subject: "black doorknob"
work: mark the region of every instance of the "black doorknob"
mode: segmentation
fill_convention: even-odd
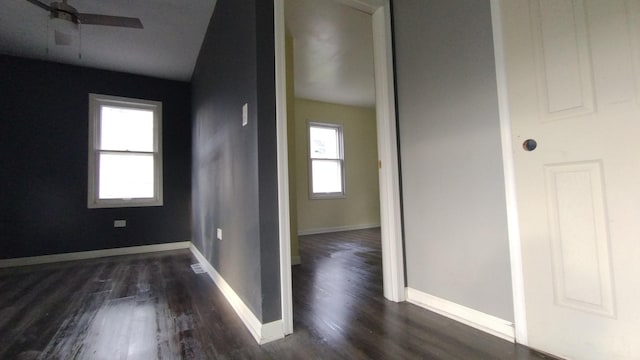
[[[537,142],[533,139],[528,139],[523,142],[522,146],[525,151],[532,151],[536,149],[537,147]]]

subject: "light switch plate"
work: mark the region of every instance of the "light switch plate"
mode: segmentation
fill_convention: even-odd
[[[217,238],[220,240],[222,240],[222,230],[219,228],[217,228]]]
[[[248,123],[248,103],[245,103],[242,108],[242,126],[246,126]]]

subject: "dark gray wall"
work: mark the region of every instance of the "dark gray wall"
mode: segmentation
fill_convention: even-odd
[[[393,0],[399,128],[401,152],[407,279],[409,287],[513,322],[513,311],[499,119],[489,0]]]
[[[171,81],[5,56],[0,56],[0,259],[183,241],[191,239],[190,197],[190,89],[188,83]],[[164,207],[87,209],[88,137],[88,96],[91,92],[96,93],[161,101],[163,105],[163,141]],[[113,228],[114,219],[127,219],[127,228]]]
[[[194,243],[203,254],[261,321],[265,323],[281,318],[280,299],[276,152],[274,49],[273,26],[273,2],[257,0],[218,0],[197,63],[192,80],[193,107],[193,193]],[[242,127],[242,106],[246,102],[249,107],[249,125]],[[222,229],[223,237],[221,241],[216,238],[216,228]]]

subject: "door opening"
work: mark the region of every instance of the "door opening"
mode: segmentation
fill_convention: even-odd
[[[389,1],[380,2],[357,0],[336,0],[372,15],[372,30],[374,46],[374,58],[377,138],[378,155],[380,167],[378,171],[380,204],[380,215],[382,246],[384,296],[393,301],[405,301],[404,267],[400,214],[399,181],[393,75],[391,45],[390,10]],[[292,186],[288,169],[287,114],[287,98],[285,26],[285,17],[284,0],[274,0],[275,10],[275,21],[277,109],[278,153],[279,202],[281,260],[281,282],[283,329],[285,335],[293,331],[293,318],[291,294],[291,227],[289,190]]]

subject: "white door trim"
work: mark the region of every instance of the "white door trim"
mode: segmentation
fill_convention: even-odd
[[[404,258],[402,236],[400,196],[400,179],[399,172],[394,80],[391,23],[391,6],[389,1],[385,1],[385,5],[378,8],[372,15],[374,50],[374,63],[375,77],[378,156],[381,164],[379,171],[381,227],[384,296],[391,301],[401,302],[406,300],[404,269]]]
[[[284,0],[274,0],[274,38],[276,99],[277,157],[279,225],[281,307],[284,335],[291,334],[293,330],[293,315],[291,269],[291,249],[289,190],[288,158],[287,123],[286,84],[285,28]]]
[[[500,124],[504,174],[508,232],[513,298],[515,334],[516,342],[528,346],[527,326],[521,246],[519,219],[517,203],[514,160],[513,153],[514,149],[512,141],[511,124],[509,113],[507,84],[502,21],[500,0],[491,0],[491,11],[497,86]]]
[[[373,36],[377,134],[378,154],[381,166],[379,170],[380,208],[381,235],[384,296],[390,301],[401,302],[406,300],[403,242],[401,221],[400,180],[398,158],[398,147],[397,138],[393,58],[391,23],[391,5],[389,0],[385,0],[383,5],[365,0],[333,0],[372,15],[372,26]]]
[[[405,300],[404,260],[402,239],[399,174],[397,146],[395,96],[394,87],[391,24],[391,4],[387,0],[383,6],[371,6],[374,38],[374,56],[376,85],[376,111],[378,134],[378,151],[382,166],[379,172],[384,295],[387,299],[398,302]],[[293,333],[293,323],[290,244],[290,220],[288,170],[286,95],[285,29],[284,0],[274,0],[274,25],[275,47],[277,142],[278,170],[278,186],[281,282],[282,316],[285,334]],[[364,0],[336,0],[363,11]]]

